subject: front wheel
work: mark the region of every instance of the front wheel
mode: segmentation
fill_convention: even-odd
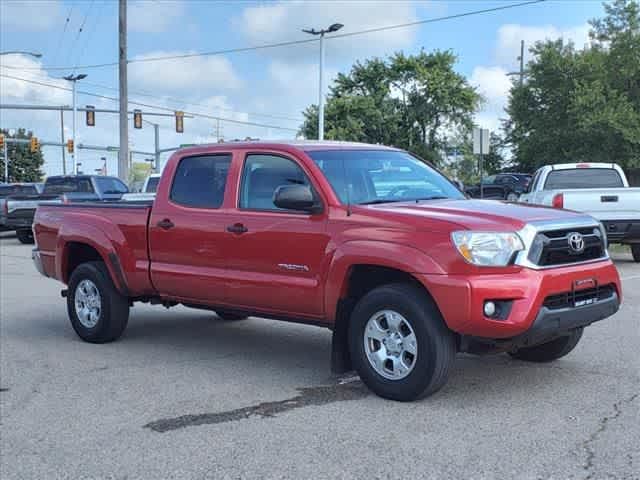
[[[112,281],[106,266],[101,262],[88,262],[80,265],[73,271],[69,283],[69,291],[67,297],[68,316],[75,331],[82,340],[92,343],[105,343],[113,341],[121,336],[128,322],[129,312],[129,300],[119,293]]]
[[[578,344],[582,336],[583,332],[583,328],[579,328],[572,331],[569,335],[560,337],[552,341],[531,347],[521,348],[513,352],[508,353],[513,357],[520,360],[541,363],[554,361],[569,354]]]
[[[636,262],[640,262],[640,244],[633,244],[635,245],[631,245],[631,249],[633,260]]]
[[[16,231],[16,235],[18,240],[23,244],[33,244],[35,243],[33,233],[30,229],[21,229]]]
[[[382,397],[400,401],[410,401],[433,394],[445,384],[456,353],[455,337],[447,328],[438,309],[426,292],[414,286],[405,284],[392,284],[379,287],[366,294],[357,304],[352,314],[349,329],[349,348],[354,367],[364,382],[373,392]]]

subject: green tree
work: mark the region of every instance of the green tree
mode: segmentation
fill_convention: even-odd
[[[447,142],[447,131],[469,131],[472,124],[472,115],[479,105],[481,97],[463,76],[454,71],[456,56],[449,51],[428,53],[423,51],[416,55],[396,54],[385,60],[377,58],[355,63],[348,74],[339,73],[328,96],[325,111],[325,138],[330,139],[368,142],[402,147],[438,164]],[[307,138],[317,138],[317,105],[312,105],[303,112],[305,119],[300,132]]]
[[[44,163],[44,157],[40,149],[34,153],[31,152],[29,143],[17,143],[7,142],[7,151],[9,159],[9,182],[40,182],[44,174],[41,169]],[[30,131],[28,133],[25,129],[19,128],[13,136],[9,135],[9,131],[5,129],[0,130],[5,135],[5,142],[9,139],[17,139],[30,140],[34,134]],[[5,158],[0,158],[0,173],[4,181]]]
[[[506,112],[510,115],[504,127],[507,143],[511,146],[518,169],[531,171],[543,164],[584,161],[616,162],[627,168],[640,166],[640,6],[636,0],[617,0],[605,5],[605,18],[591,20],[591,47],[581,50],[562,40],[539,42],[531,50],[534,59],[527,66],[527,80],[521,87],[514,83]]]

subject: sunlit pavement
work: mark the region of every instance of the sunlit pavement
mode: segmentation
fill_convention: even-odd
[[[401,404],[371,396],[356,378],[335,379],[329,373],[330,332],[321,329],[254,318],[239,322],[225,322],[204,311],[137,305],[132,311],[128,328],[121,340],[104,346],[80,342],[69,324],[60,283],[39,276],[30,261],[30,249],[9,234],[0,234],[0,415],[0,477],[6,479],[89,478],[293,478],[407,478],[638,479],[640,455],[640,265],[632,263],[629,253],[613,253],[624,283],[624,306],[618,314],[587,329],[579,347],[570,355],[552,364],[535,365],[516,361],[505,355],[489,357],[460,356],[448,385],[436,395],[420,402]]]

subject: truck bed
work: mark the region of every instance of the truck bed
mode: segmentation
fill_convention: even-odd
[[[37,231],[38,245],[45,273],[66,283],[74,260],[74,252],[69,248],[86,248],[87,238],[91,239],[88,247],[99,253],[115,279],[120,283],[119,288],[126,289],[129,296],[142,296],[154,293],[149,274],[148,237],[148,224],[152,205],[151,201],[112,201],[108,202],[84,202],[64,204],[41,204],[37,210],[34,224]],[[60,245],[72,245],[65,247],[67,251],[59,252]]]

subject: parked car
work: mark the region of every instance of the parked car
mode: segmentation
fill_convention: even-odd
[[[115,177],[92,175],[68,175],[66,176],[52,176],[47,178],[41,194],[19,195],[14,195],[7,197],[5,207],[7,228],[15,230],[19,241],[23,243],[33,243],[33,234],[31,229],[36,208],[43,202],[52,202],[57,203],[66,202],[107,201],[119,200],[128,190],[126,185],[122,181]]]
[[[621,299],[620,279],[605,247],[602,226],[590,216],[566,211],[467,199],[447,178],[423,161],[402,150],[374,145],[335,142],[248,143],[217,144],[183,149],[172,155],[164,169],[154,201],[43,205],[36,210],[34,262],[39,271],[68,285],[64,291],[71,325],[83,340],[95,343],[114,341],[125,331],[132,302],[140,301],[212,310],[225,319],[240,319],[253,315],[324,326],[333,330],[332,365],[335,372],[353,368],[375,393],[395,400],[412,400],[435,392],[444,385],[457,352],[507,352],[520,359],[539,363],[566,356],[578,343],[585,327],[617,312]],[[577,250],[573,238],[582,238],[589,248]]]
[[[129,201],[152,200],[154,199],[157,188],[161,175],[162,174],[155,173],[150,175],[145,179],[144,183],[140,192],[132,193],[127,193],[123,195],[122,199]]]
[[[42,192],[43,184],[41,183],[12,183],[6,184],[0,184],[0,231],[7,231],[12,229],[7,226],[7,208],[6,201],[7,197],[14,195],[35,195]]]
[[[525,203],[549,206],[583,212],[593,216],[604,224],[609,243],[616,243],[630,245],[634,260],[640,263],[640,188],[630,188],[624,172],[618,165],[610,163],[574,163],[570,164],[549,165],[542,167],[536,172],[529,191],[523,195],[520,200]]]
[[[525,192],[531,179],[531,174],[513,173],[502,173],[483,178],[482,185],[482,198],[487,199],[504,200],[512,202],[517,201],[520,195]],[[465,191],[471,198],[481,198],[481,189],[479,184],[467,187]]]

